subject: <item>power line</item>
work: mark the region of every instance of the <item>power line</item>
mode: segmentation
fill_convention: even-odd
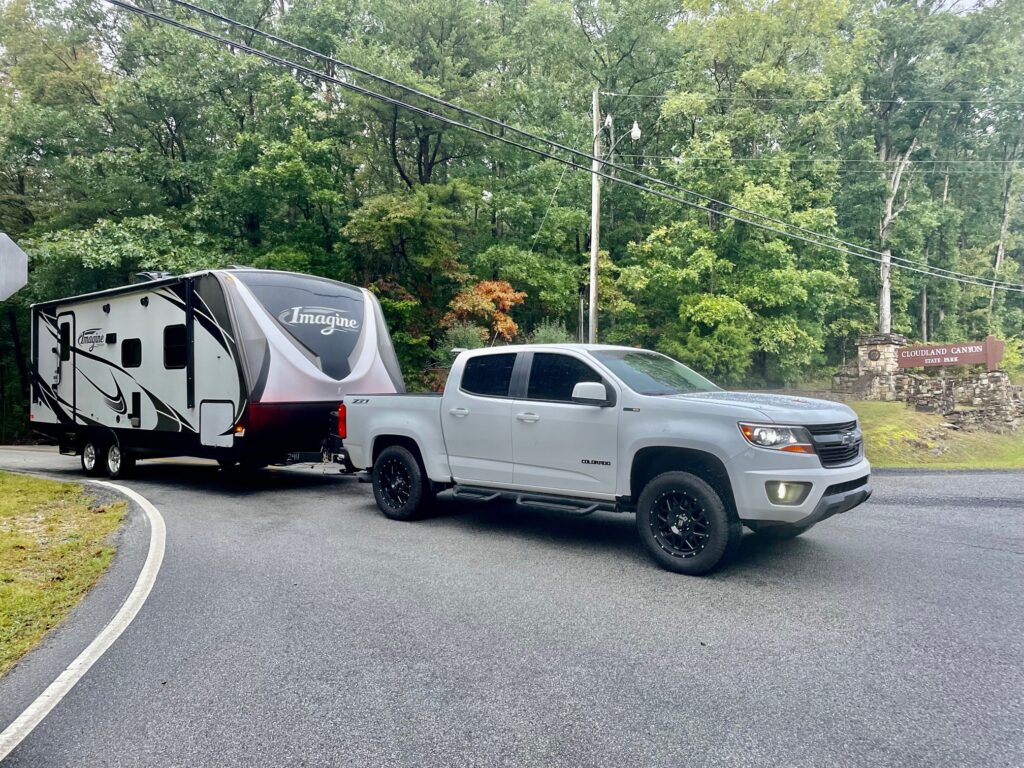
[[[897,164],[903,161],[895,160],[828,158],[793,158],[767,155],[762,157],[730,156],[717,157],[711,156],[690,156],[685,154],[669,155],[629,154],[615,153],[619,157],[643,157],[684,161],[733,162],[773,162],[827,164],[873,164],[878,165]],[[970,165],[974,164],[997,165],[1012,165],[1024,163],[1024,157],[1015,159],[952,159],[948,160],[928,159],[909,161],[914,165]]]
[[[776,102],[787,103],[833,103],[843,101],[844,97],[817,98],[805,97],[759,97],[717,96],[698,92],[690,94],[705,98],[710,101],[750,102],[755,103],[763,102],[768,103]],[[976,95],[966,95],[960,99],[906,99],[900,98],[880,99],[856,97],[861,103],[882,104],[960,105],[964,102],[982,101]],[[602,95],[626,98],[657,100],[667,100],[674,97],[668,94],[644,94],[607,91],[601,91]],[[987,100],[980,102],[986,105],[1024,105],[1023,100]]]
[[[883,258],[885,254],[878,251],[825,234],[773,217],[728,203],[644,173],[635,168],[596,158],[592,155],[505,123],[467,108],[462,107],[398,82],[306,47],[183,0],[169,0],[174,4],[229,25],[249,32],[347,70],[418,96],[438,105],[484,121],[504,131],[509,131],[556,148],[591,162],[600,162],[602,166],[629,173],[635,177],[688,194],[717,206],[725,207],[785,227],[791,228],[816,238],[821,238]],[[935,272],[973,279],[982,279],[974,275],[933,267]],[[916,264],[911,260],[889,254],[890,262]],[[487,137],[496,138],[493,134],[483,132]],[[1012,285],[1004,281],[998,281],[999,284]]]
[[[325,83],[332,83],[357,94],[382,101],[448,125],[461,128],[491,140],[495,140],[613,182],[686,206],[780,235],[851,256],[881,263],[883,259],[851,251],[845,248],[748,220],[734,214],[708,207],[681,197],[614,176],[602,170],[595,170],[575,162],[500,135],[491,134],[485,130],[348,82],[298,63],[253,47],[233,41],[162,15],[119,0],[105,0],[110,4],[135,14],[140,15],[215,42],[232,50],[252,55],[296,72],[301,72]],[[958,277],[937,274],[936,268],[922,266],[901,258],[906,264],[892,263],[893,267],[926,275],[978,286],[1024,293],[1024,286],[988,280],[972,275]],[[511,130],[522,133],[519,129],[507,126]],[[626,172],[628,167],[617,166]],[[585,154],[574,150],[579,155]]]

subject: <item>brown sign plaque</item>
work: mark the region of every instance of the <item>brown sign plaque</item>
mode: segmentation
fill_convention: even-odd
[[[1005,344],[990,334],[985,340],[978,342],[961,342],[946,344],[919,345],[905,347],[897,349],[897,362],[899,368],[931,367],[936,366],[959,366],[977,364],[986,364],[989,371],[995,371],[1003,356]]]

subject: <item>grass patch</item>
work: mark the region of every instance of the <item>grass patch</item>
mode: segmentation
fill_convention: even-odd
[[[114,551],[108,540],[124,516],[127,504],[120,502],[105,506],[94,506],[82,486],[0,472],[0,677],[47,633],[58,624],[96,582],[109,565]]]
[[[861,401],[848,404],[858,413],[865,436],[866,453],[873,466],[885,468],[982,469],[1024,469],[1024,433],[998,434],[979,429],[958,430],[941,427],[945,421],[941,415],[918,412],[898,402]]]

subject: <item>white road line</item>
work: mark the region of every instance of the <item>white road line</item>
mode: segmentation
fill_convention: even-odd
[[[117,639],[133,620],[149,595],[161,565],[164,553],[166,534],[164,520],[155,506],[135,491],[120,485],[103,481],[92,481],[97,484],[113,489],[134,501],[145,511],[150,525],[150,543],[147,558],[130,594],[115,616],[80,654],[0,735],[0,762],[4,759],[52,710]]]

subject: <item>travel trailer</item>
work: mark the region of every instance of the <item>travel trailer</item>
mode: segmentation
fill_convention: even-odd
[[[33,305],[31,326],[33,368],[30,417],[34,429],[56,440],[62,453],[80,456],[86,474],[118,477],[132,468],[136,458],[185,455],[215,459],[225,466],[259,467],[324,455],[344,462],[341,446],[331,443],[329,421],[345,394],[405,392],[401,370],[377,299],[368,290],[323,278],[278,271],[232,268],[175,276],[141,273],[133,285]]]

